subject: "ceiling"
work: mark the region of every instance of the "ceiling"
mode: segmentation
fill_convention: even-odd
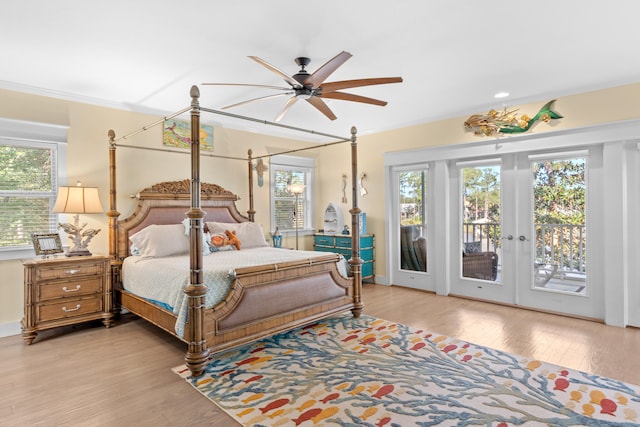
[[[280,123],[348,137],[353,124],[363,135],[425,122],[483,112],[488,109],[553,98],[640,81],[640,25],[640,1],[618,0],[608,3],[578,0],[524,2],[461,0],[444,1],[426,0],[328,0],[313,3],[279,0],[210,1],[118,0],[91,2],[84,0],[34,0],[4,2],[0,21],[1,57],[0,88],[39,94],[166,116],[190,105],[189,89],[193,84],[200,86],[200,105],[213,109],[275,92],[262,88],[202,86],[202,82],[248,83],[283,86],[285,81],[246,56],[257,56],[291,75],[299,70],[293,59],[301,55],[312,58],[307,70],[313,71],[344,49],[354,55],[325,81],[378,77],[402,76],[404,83],[356,88],[344,91],[389,101],[386,107],[330,99],[326,102],[338,118],[332,122],[306,102],[296,103]],[[203,113],[203,122],[264,133],[290,135],[298,139],[316,140],[311,134],[289,134],[288,130]],[[285,96],[224,110],[272,122],[287,100]],[[498,100],[492,95],[506,90],[510,97]]]

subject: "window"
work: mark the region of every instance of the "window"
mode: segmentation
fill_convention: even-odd
[[[24,252],[33,250],[31,238],[32,233],[42,233],[57,232],[57,215],[52,212],[58,186],[61,167],[63,163],[58,158],[65,152],[58,143],[62,136],[66,140],[66,129],[61,133],[61,127],[53,126],[49,135],[50,141],[42,141],[43,126],[38,124],[8,120],[0,120],[0,259],[9,259],[29,255]]]
[[[297,230],[313,231],[313,182],[314,160],[306,157],[280,155],[271,157],[270,167],[271,195],[271,224],[272,232],[277,227],[282,233]],[[304,184],[304,191],[298,196],[296,206],[296,196],[289,190],[292,184]]]

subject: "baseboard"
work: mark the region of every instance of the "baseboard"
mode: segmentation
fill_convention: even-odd
[[[390,284],[388,278],[385,276],[376,275],[375,278],[375,284],[388,285]]]
[[[18,335],[21,333],[21,329],[20,322],[12,322],[8,323],[0,324],[0,338],[3,337]]]

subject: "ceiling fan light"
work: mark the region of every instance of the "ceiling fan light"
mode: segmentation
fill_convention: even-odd
[[[295,95],[297,98],[306,100],[316,95],[314,91],[312,89],[305,87],[302,88],[295,91]]]

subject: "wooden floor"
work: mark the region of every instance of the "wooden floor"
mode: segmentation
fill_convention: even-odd
[[[172,372],[171,368],[182,364],[186,345],[151,325],[131,316],[123,316],[115,327],[106,330],[99,322],[42,332],[31,347],[24,345],[20,336],[0,338],[0,423],[4,426],[210,426],[235,426],[235,422]],[[451,297],[444,297],[404,288],[367,284],[364,288],[365,314],[406,324],[528,357],[633,383],[640,384],[640,371],[637,358],[640,353],[640,329],[610,327],[599,323]],[[140,349],[132,354],[127,353],[133,348]]]

